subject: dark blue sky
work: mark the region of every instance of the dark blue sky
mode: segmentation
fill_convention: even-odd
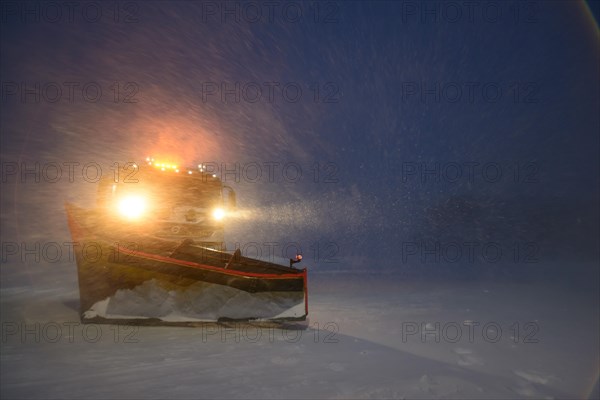
[[[2,110],[2,160],[122,162],[158,153],[176,154],[184,164],[205,161],[236,163],[261,162],[298,163],[305,179],[295,183],[281,178],[275,182],[234,182],[241,207],[265,210],[267,217],[230,227],[235,240],[291,240],[336,242],[348,265],[393,264],[401,242],[423,237],[439,239],[544,241],[546,248],[560,248],[596,260],[598,231],[599,70],[598,29],[583,1],[499,2],[498,9],[468,8],[458,3],[400,1],[396,2],[318,2],[278,3],[271,18],[262,3],[262,17],[253,23],[254,14],[240,2],[228,2],[239,20],[223,11],[224,2],[119,2],[119,14],[103,2],[98,22],[76,9],[71,22],[66,13],[56,22],[42,4],[30,2],[34,14],[26,15],[17,3],[3,3],[1,48]],[[252,92],[242,93],[240,101],[223,103],[218,94],[205,95],[224,81],[229,85],[254,83],[262,89],[261,101],[251,102]],[[57,102],[14,94],[15,84],[57,83],[64,92]],[[437,167],[450,174],[455,166],[476,165],[475,176],[451,181],[442,173],[436,174],[440,181],[423,181],[418,169]],[[86,101],[76,89],[74,101],[68,101],[65,82],[93,83],[103,90],[98,102]],[[490,165],[504,174],[497,182],[485,181],[480,167]],[[114,82],[119,82],[119,94],[135,94],[136,103],[114,102]],[[288,98],[277,88],[273,101],[265,101],[269,85],[289,86]],[[77,190],[71,187],[54,199],[77,198]],[[322,168],[318,183],[311,179],[315,162]],[[290,13],[301,10],[299,21],[282,13],[284,8]],[[290,101],[298,87],[303,91],[298,101]],[[323,181],[329,173],[336,182]],[[39,211],[47,200],[39,199]]]

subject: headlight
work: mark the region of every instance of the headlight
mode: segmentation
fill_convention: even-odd
[[[214,219],[218,221],[222,221],[225,216],[225,211],[221,208],[217,208],[215,209],[214,209],[212,214]]]
[[[140,217],[144,212],[146,208],[146,202],[144,198],[140,196],[127,196],[120,200],[118,206],[118,210],[121,215],[129,219],[136,219]]]

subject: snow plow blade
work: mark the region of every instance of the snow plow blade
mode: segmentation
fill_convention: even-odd
[[[241,256],[239,250],[233,253],[201,246],[190,240],[177,241],[161,239],[104,218],[102,213],[66,204],[69,226],[74,244],[78,273],[81,318],[82,322],[151,325],[195,326],[207,323],[228,323],[244,322],[254,324],[279,326],[294,321],[305,321],[308,313],[307,296],[307,271]]]

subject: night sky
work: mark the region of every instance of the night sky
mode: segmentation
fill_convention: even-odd
[[[55,185],[43,177],[40,184],[8,173],[7,166],[73,162],[102,164],[105,174],[115,162],[142,161],[148,154],[185,165],[204,163],[239,165],[240,174],[221,177],[237,191],[240,217],[228,222],[227,244],[254,242],[300,243],[312,268],[346,271],[395,271],[412,276],[449,278],[536,279],[550,275],[559,278],[598,274],[599,134],[599,30],[591,11],[584,1],[520,2],[475,2],[472,10],[460,2],[291,2],[287,3],[195,2],[79,2],[72,11],[64,3],[2,2],[1,28],[1,76],[2,240],[68,240],[63,203],[70,200],[86,206],[95,189],[77,170],[73,183],[65,175]],[[454,263],[446,253],[438,260],[413,254],[428,243],[447,249],[449,244],[475,243],[477,249],[494,242],[505,254],[495,263],[476,252],[472,262],[464,254]],[[256,180],[249,164],[262,165],[262,177]],[[273,166],[273,180],[268,179],[266,164]],[[521,250],[515,261],[515,246]]]

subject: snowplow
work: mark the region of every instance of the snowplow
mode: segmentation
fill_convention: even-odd
[[[211,323],[241,322],[275,324],[306,320],[308,312],[307,299],[307,270],[292,266],[301,260],[301,254],[284,265],[243,256],[239,249],[231,251],[224,250],[224,220],[236,206],[235,192],[216,176],[205,172],[201,165],[194,169],[158,162],[148,157],[144,166],[132,163],[121,168],[115,176],[103,178],[98,184],[97,203],[94,208],[86,209],[69,203],[65,205],[77,263],[80,299],[80,314],[82,322],[128,324],[193,326]]]

